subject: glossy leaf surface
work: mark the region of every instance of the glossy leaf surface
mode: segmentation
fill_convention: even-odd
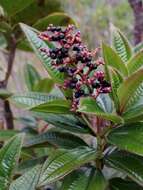
[[[75,149],[69,150],[59,150],[52,156],[47,160],[43,166],[40,178],[39,186],[42,186],[48,184],[57,180],[63,177],[77,168],[86,163],[90,162],[90,161],[95,159],[97,155],[96,154],[96,150],[92,149],[88,147],[80,147]]]
[[[17,164],[17,162],[19,158],[22,144],[23,136],[24,135],[19,135],[15,136],[11,139],[5,145],[0,151],[0,189],[3,190],[7,189],[11,180],[11,178],[13,174],[13,172]]]
[[[79,108],[78,111],[80,112],[89,114],[98,116],[107,120],[114,121],[112,122],[118,123],[122,123],[123,121],[121,117],[113,113],[108,113],[103,111],[101,107],[97,104],[96,100],[95,100],[92,98],[82,98],[80,102]]]
[[[141,185],[143,185],[143,169],[142,171],[143,165],[143,158],[139,156],[133,154],[122,152],[114,152],[106,158],[106,163],[112,167],[122,172],[128,176],[134,181]]]

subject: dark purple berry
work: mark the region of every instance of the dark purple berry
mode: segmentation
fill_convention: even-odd
[[[74,46],[73,49],[73,51],[78,51],[79,52],[80,51],[80,47],[76,46]]]
[[[68,53],[68,49],[63,47],[62,49],[61,47],[61,52],[67,54]]]
[[[61,67],[57,69],[61,72],[66,72],[68,70],[64,67]]]
[[[50,55],[51,59],[56,59],[57,58],[56,54],[52,53]]]
[[[59,36],[60,41],[61,40],[65,38],[65,36],[62,32]]]
[[[58,58],[56,61],[57,66],[58,65],[63,63],[63,60]]]
[[[79,93],[82,95],[84,95],[84,90],[79,90]]]
[[[95,64],[93,64],[92,67],[93,69],[97,69],[97,65]]]
[[[72,81],[73,83],[77,83],[78,81],[78,79],[77,78],[73,78]]]
[[[65,57],[63,55],[60,50],[57,55],[58,58],[61,59]]]
[[[56,31],[59,32],[61,31],[61,27],[56,27]]]
[[[95,88],[100,88],[100,82],[99,81],[95,81],[92,83],[92,87]]]
[[[69,76],[73,76],[73,75],[76,70],[76,68],[68,68],[68,74]]]
[[[92,59],[92,57],[90,56],[88,57],[86,57],[85,60],[86,62],[90,62]]]
[[[58,41],[59,39],[59,37],[57,36],[52,36],[51,40],[54,41]]]
[[[75,98],[78,98],[82,96],[83,94],[84,96],[84,90],[80,90],[76,92],[75,93]]]
[[[56,31],[56,27],[51,27],[50,30],[51,32],[55,32]]]
[[[63,49],[62,47],[59,53],[61,55],[62,55],[63,58],[68,57],[68,49],[63,47]]]
[[[76,58],[77,60],[82,62],[83,60],[83,58],[81,54],[79,52],[76,56]]]
[[[79,92],[75,92],[75,96],[74,94],[75,98],[79,98],[80,97],[80,93]]]
[[[76,83],[74,83],[70,82],[69,87],[69,88],[74,89],[76,87]]]
[[[62,40],[63,44],[66,44],[68,42],[64,39]]]
[[[110,87],[111,86],[110,83],[105,80],[104,79],[101,83],[102,86],[105,87]]]
[[[58,53],[59,49],[57,48],[55,48],[50,51],[55,54]]]
[[[93,64],[91,62],[87,62],[86,65],[88,67],[89,67]]]

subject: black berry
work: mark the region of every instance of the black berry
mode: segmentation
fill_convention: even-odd
[[[51,59],[56,59],[57,58],[56,54],[52,53],[50,55]]]
[[[63,60],[58,58],[56,60],[56,64],[58,65],[63,63]]]
[[[66,72],[68,70],[64,67],[61,67],[57,69],[61,72]]]
[[[78,79],[77,78],[73,78],[72,81],[73,83],[77,83],[78,81]]]
[[[76,46],[74,46],[73,49],[73,51],[80,51],[80,47]]]
[[[57,36],[52,36],[51,40],[52,38],[52,41],[58,41],[59,39],[59,37]]]
[[[111,86],[108,82],[104,80],[105,81],[101,81],[103,82],[101,83],[103,87],[110,87]]]
[[[70,88],[73,89],[76,87],[76,84],[71,82],[69,85]]]
[[[91,62],[87,62],[86,65],[88,67],[89,67],[93,64]]]
[[[100,82],[99,81],[95,81],[92,83],[92,87],[95,88],[100,88]]]
[[[78,98],[82,96],[83,94],[84,96],[84,90],[80,90],[76,92],[75,93],[75,98]]]
[[[60,41],[61,40],[65,38],[65,36],[62,32],[59,36]]]

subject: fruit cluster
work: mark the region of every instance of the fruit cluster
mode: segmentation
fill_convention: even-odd
[[[89,96],[95,98],[102,93],[108,93],[111,91],[111,87],[109,83],[105,80],[104,71],[99,71],[98,66],[103,65],[104,63],[103,58],[98,58],[99,47],[93,51],[89,51],[87,47],[82,43],[80,32],[76,30],[74,26],[70,25],[66,28],[56,27],[50,24],[46,31],[39,33],[39,37],[44,40],[54,42],[56,47],[51,49],[41,48],[41,51],[45,52],[52,60],[52,65],[61,72],[65,74],[66,78],[64,82],[63,88],[66,89],[70,88],[73,92],[72,107],[72,111],[76,110],[79,102],[79,98]]]

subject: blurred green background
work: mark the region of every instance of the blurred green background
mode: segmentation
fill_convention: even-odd
[[[132,10],[128,2],[128,0],[71,0],[61,0],[62,5],[64,10],[73,18],[78,22],[79,26],[80,29],[85,41],[91,48],[95,48],[102,41],[110,41],[110,23],[112,23],[123,31],[129,39],[131,42],[133,39],[133,15]]]

